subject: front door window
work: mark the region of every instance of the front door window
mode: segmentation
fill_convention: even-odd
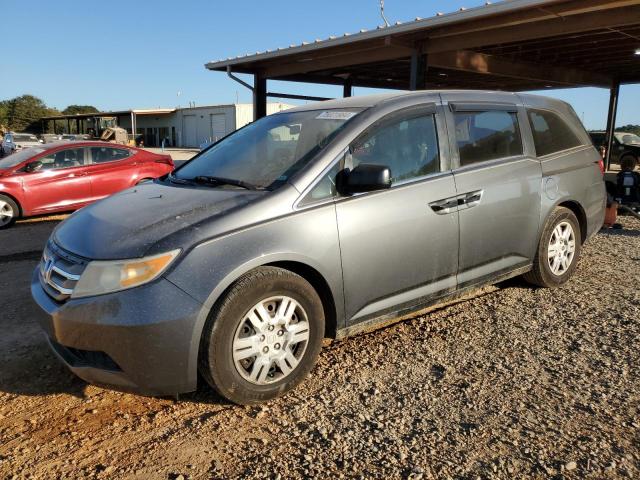
[[[77,167],[85,165],[85,148],[76,148],[74,149],[67,149],[58,151],[39,159],[42,164],[41,170],[48,170]]]

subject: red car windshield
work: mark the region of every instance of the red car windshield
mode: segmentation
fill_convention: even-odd
[[[4,158],[0,159],[0,169],[6,169],[11,168],[45,151],[45,149],[41,148],[28,148],[14,153]]]

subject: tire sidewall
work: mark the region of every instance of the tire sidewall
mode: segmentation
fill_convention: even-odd
[[[13,218],[8,224],[4,225],[0,225],[0,230],[8,228],[12,226],[20,215],[20,211],[18,205],[11,198],[4,195],[0,194],[0,200],[9,204],[13,211]]]
[[[261,403],[281,395],[290,390],[300,383],[313,367],[321,347],[324,334],[324,313],[321,300],[312,286],[301,277],[285,270],[270,272],[262,282],[251,282],[238,291],[229,302],[225,302],[212,318],[212,330],[207,347],[208,372],[215,387],[223,396],[236,403],[247,404]],[[305,352],[296,369],[286,377],[279,381],[268,385],[255,385],[244,379],[237,370],[233,360],[232,349],[234,337],[239,324],[245,317],[248,311],[260,301],[278,295],[288,296],[296,300],[306,312],[310,328],[310,335]]]
[[[547,222],[539,245],[538,259],[541,264],[540,269],[542,275],[545,282],[552,286],[560,286],[567,282],[574,272],[577,266],[581,251],[581,232],[579,224],[575,214],[568,209],[564,208],[560,208],[555,211]],[[548,261],[548,247],[550,239],[554,230],[558,224],[566,221],[572,226],[575,243],[575,250],[571,265],[562,275],[555,275],[550,268]]]
[[[627,153],[620,157],[618,164],[619,162],[620,166],[625,158],[629,158],[633,160],[634,162],[634,168],[636,168],[640,162],[640,157],[637,156],[632,153]]]

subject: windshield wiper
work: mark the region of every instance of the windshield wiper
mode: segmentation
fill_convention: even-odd
[[[172,174],[168,174],[168,180],[172,183],[181,184],[192,185],[194,182],[191,180],[179,178]]]
[[[222,177],[208,176],[197,176],[191,180],[198,183],[216,186],[221,185],[230,185],[240,187],[249,190],[259,190],[264,188],[259,187],[250,183],[239,180],[226,178]]]

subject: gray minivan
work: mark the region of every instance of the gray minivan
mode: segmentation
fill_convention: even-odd
[[[271,399],[290,390],[308,374],[317,358],[324,338],[341,338],[386,324],[402,315],[445,302],[478,287],[519,275],[543,288],[562,285],[574,272],[582,245],[603,225],[605,196],[601,159],[572,108],[564,102],[537,96],[495,92],[463,91],[425,91],[351,98],[306,105],[265,117],[222,139],[164,178],[129,189],[74,213],[54,230],[32,279],[32,296],[46,313],[40,321],[53,349],[73,372],[90,382],[157,396],[196,390],[199,375],[232,402],[251,404]]]

